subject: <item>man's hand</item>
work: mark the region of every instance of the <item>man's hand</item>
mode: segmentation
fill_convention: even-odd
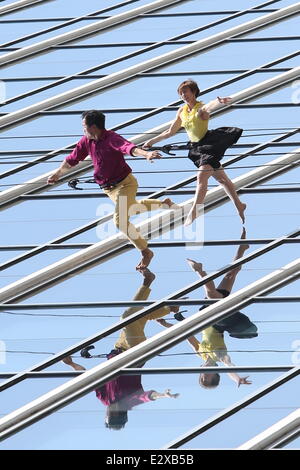
[[[150,161],[154,159],[158,159],[162,158],[162,156],[156,149],[155,151],[151,151],[147,152],[146,160]]]
[[[229,104],[232,100],[232,98],[230,97],[223,97],[223,98],[218,96],[217,98],[220,104]]]
[[[249,381],[247,380],[249,376],[245,377],[239,377],[238,386],[238,387],[242,384],[252,384],[252,381]]]

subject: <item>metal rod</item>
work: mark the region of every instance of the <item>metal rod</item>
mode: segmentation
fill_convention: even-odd
[[[220,70],[197,71],[170,72],[144,72],[138,75],[144,77],[159,77],[182,76],[188,76],[195,75],[199,76],[206,75],[215,75],[222,74],[220,75],[231,74],[238,74],[247,72],[249,70],[244,69]],[[27,77],[6,77],[4,81],[8,83],[10,82],[35,81],[46,81],[63,79],[65,76],[29,76]],[[257,70],[257,73],[280,72],[285,72],[289,71],[293,67],[278,67],[276,68],[270,68],[263,70]],[[89,79],[102,78],[108,75],[106,74],[87,74],[78,76],[77,79]]]
[[[300,367],[298,366],[289,371],[285,374],[274,380],[258,390],[228,408],[224,411],[213,416],[194,429],[167,444],[163,449],[176,449],[213,427],[217,424],[232,416],[236,413],[250,404],[256,401],[299,375],[300,371]]]
[[[140,0],[127,0],[109,7],[103,8],[105,9],[98,10],[89,14],[69,19],[70,20],[61,20],[64,22],[57,25],[29,34],[8,42],[2,45],[4,47],[37,37],[43,34],[47,34],[51,32],[79,22],[83,20],[87,20],[91,17],[94,17],[94,19],[100,20],[104,18],[97,16],[93,16],[103,13],[134,3]],[[112,17],[108,15],[105,19],[108,20]]]
[[[242,445],[237,448],[237,450],[268,450],[280,443],[282,444],[281,447],[285,441],[289,441],[293,438],[294,440],[300,432],[300,409],[298,409],[293,412],[284,418],[280,420]]]
[[[153,45],[157,44],[155,42],[151,42],[146,42],[109,43],[89,44],[63,45],[54,46],[52,50],[63,50],[86,49],[116,48],[121,47],[144,47]],[[282,41],[300,40],[300,36],[273,36],[269,37],[247,38],[239,38],[227,39],[224,44],[231,43],[242,42],[240,43],[249,42]],[[165,43],[171,45],[187,45],[192,44],[196,42],[196,40],[184,40],[172,41],[170,40]],[[17,47],[0,47],[0,51],[8,52],[17,51],[21,49]],[[97,78],[94,75],[93,78]]]
[[[205,16],[229,14],[235,14],[240,12],[240,10],[224,10],[222,11],[211,11],[189,12],[167,13],[145,14],[139,15],[142,17],[149,17],[153,18],[162,17],[174,17],[197,16]],[[41,18],[34,18],[16,19],[0,20],[0,24],[20,23],[43,22],[71,21],[77,19],[74,17],[45,17]],[[84,20],[105,19],[109,18],[109,16],[99,16],[95,13],[93,17],[92,14],[85,17],[84,16]],[[276,9],[260,9],[258,11],[252,10],[248,13],[272,13],[278,10]],[[117,9],[117,6],[113,7]]]
[[[249,109],[272,108],[295,107],[300,107],[299,103],[287,102],[280,103],[264,103],[242,104],[235,104],[231,105],[231,109]],[[157,107],[136,107],[132,108],[113,108],[100,110],[106,114],[135,113],[144,113],[154,111]],[[62,111],[56,110],[58,111],[44,111],[40,113],[41,116],[56,115],[78,115],[82,114],[82,110],[70,110]],[[167,106],[164,111],[173,112],[178,110],[178,106]],[[7,112],[8,113],[0,113],[0,116],[7,116],[11,113]],[[239,145],[244,145],[242,144],[236,144]]]
[[[11,304],[13,303],[0,304],[0,311],[11,310],[47,310],[70,309],[83,309],[127,307],[143,307],[150,306],[155,302],[159,302],[159,300],[153,300],[149,301],[118,301],[96,302],[79,302],[53,303],[21,304]],[[171,300],[165,300],[165,305],[191,306],[196,305],[210,305],[215,303],[219,300],[211,299],[181,299],[179,300],[173,299]],[[300,296],[275,296],[271,297],[253,297],[253,303],[295,303],[300,301]]]
[[[82,193],[78,192],[61,194],[31,195],[25,195],[19,197],[24,200],[32,200],[65,199],[74,199],[107,198],[106,194],[99,192]],[[242,194],[263,193],[300,192],[300,187],[288,187],[268,188],[242,188],[238,191]],[[195,189],[193,190],[174,190],[166,191],[166,195],[192,195],[195,193]],[[143,196],[150,195],[152,191],[138,191],[136,196]]]
[[[11,3],[10,3],[2,7],[0,7],[0,16],[8,14],[35,6],[40,4],[43,3],[49,2],[51,0],[21,0]]]
[[[0,65],[8,65],[6,64],[22,60],[28,56],[32,57],[40,53],[45,53],[52,47],[56,45],[65,43],[76,40],[81,40],[85,38],[90,37],[104,30],[107,31],[114,27],[134,21],[139,20],[139,15],[148,12],[155,11],[170,6],[170,0],[157,0],[136,8],[115,15],[110,17],[105,20],[99,20],[91,24],[53,37],[28,46],[22,47],[19,51],[7,54],[3,61],[1,56],[0,59]],[[89,15],[85,15],[69,21],[50,27],[38,32],[30,34],[1,45],[2,47],[9,46],[13,44],[33,38],[45,33],[47,33],[75,23],[80,21]],[[174,0],[172,5],[180,4],[185,2],[188,0]],[[132,3],[138,0],[134,0],[126,3]]]
[[[204,40],[197,41],[193,44],[163,55],[157,58],[148,60],[143,63],[136,66],[129,67],[127,70],[126,75],[130,74],[130,70],[135,73],[131,76],[136,78],[136,74],[147,71],[151,71],[152,68],[150,64],[153,64],[153,68],[156,68],[160,65],[170,64],[180,60],[181,51],[183,51],[183,56],[186,57],[190,49],[192,55],[198,51],[198,46],[204,45],[203,50],[214,47],[214,42],[220,45],[225,39],[234,35],[239,35],[243,33],[243,24],[234,28],[232,28],[223,33],[220,33]],[[10,99],[6,101],[6,105],[12,102],[25,97],[48,89],[59,84],[65,83],[70,80],[76,77],[77,74],[47,85]],[[283,20],[286,14],[288,14],[289,10],[284,9],[280,10],[282,16],[276,19],[276,12],[253,21],[255,22],[248,22],[249,26],[248,32],[252,29],[249,24],[252,23],[254,30],[265,27],[267,25],[254,26],[258,21],[258,24],[262,23],[261,18],[263,18],[273,23],[272,17],[275,22]],[[125,56],[126,58],[133,57],[148,50],[152,50],[167,43],[164,41],[154,45]],[[119,58],[104,64],[100,65],[79,73],[80,74],[98,70],[102,67],[112,63],[120,62],[120,58]],[[23,51],[19,51],[13,52],[0,57],[0,66],[1,64],[1,59],[6,56],[13,57],[20,54]],[[117,79],[117,83],[119,84],[123,83],[124,74],[121,71],[122,78],[121,83],[117,78],[116,74],[114,74],[114,79]],[[183,35],[177,36],[178,39],[187,35],[193,34],[194,31],[190,31]],[[233,16],[232,14],[231,19],[248,11],[247,9],[246,11]],[[223,20],[219,20],[213,24],[219,24]],[[53,98],[42,103],[53,101]],[[84,86],[90,88],[91,83]],[[171,57],[175,58],[169,61],[167,58],[171,58]],[[92,83],[96,85],[97,80],[92,82]],[[160,64],[161,58],[163,58],[162,64]],[[14,117],[18,116],[14,111]],[[0,127],[1,125],[1,119],[5,119],[0,117]],[[105,76],[104,78],[98,80],[106,80]],[[228,22],[228,17],[224,20]],[[221,43],[218,38],[222,38]],[[146,68],[143,68],[143,64],[145,64]],[[227,31],[229,33],[227,37],[226,36]],[[150,67],[146,67],[148,63]],[[43,109],[38,110],[43,112]],[[107,82],[110,83],[111,79]],[[32,114],[30,119],[33,118]],[[211,25],[207,26],[211,28]],[[203,30],[203,27],[199,29]],[[128,75],[128,80],[130,79]],[[71,90],[71,95],[73,95]]]
[[[14,265],[24,260],[43,252],[47,250],[47,245],[54,243],[61,243],[71,238],[97,226],[98,224],[106,222],[112,218],[112,213],[106,216],[91,222],[79,228],[42,245],[39,247],[34,249],[27,253],[18,256],[2,264],[0,267],[2,270]],[[184,184],[188,184],[196,179],[196,177],[191,177],[189,178],[182,181],[184,182],[179,182],[166,188],[166,190],[179,188]],[[288,133],[283,137],[281,137],[274,139],[270,142],[278,141],[282,138],[290,136],[296,133],[297,129]],[[165,189],[152,194],[152,197],[159,197],[164,194]],[[225,162],[224,167],[226,167],[230,163],[243,158],[243,154],[242,156],[230,160],[227,164]],[[269,142],[264,144],[259,145],[255,150],[260,150],[265,148],[268,146]],[[206,210],[210,210],[213,206],[211,206],[206,208]],[[244,155],[245,156],[250,155],[251,151]],[[276,174],[280,171],[277,169]],[[280,158],[280,162],[282,161]]]

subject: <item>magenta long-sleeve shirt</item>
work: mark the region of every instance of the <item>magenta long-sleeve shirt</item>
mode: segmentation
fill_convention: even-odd
[[[132,150],[136,147],[136,145],[128,141],[121,136],[114,132],[109,130],[103,130],[100,140],[89,139],[85,136],[82,137],[70,155],[65,159],[69,165],[74,166],[85,159],[89,154],[93,162],[94,168],[94,178],[97,183],[103,185],[124,179],[132,170],[126,162],[124,158],[124,154],[131,155]]]

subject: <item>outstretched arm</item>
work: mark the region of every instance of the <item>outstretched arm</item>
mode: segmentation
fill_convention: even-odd
[[[232,99],[231,97],[217,97],[217,99],[211,101],[205,105],[204,105],[202,109],[209,113],[213,111],[215,109],[221,104],[227,104],[231,103]]]
[[[227,374],[229,375],[229,376],[238,386],[238,387],[242,384],[252,384],[252,381],[249,381],[247,380],[249,376],[245,377],[240,377],[237,373],[231,372]],[[226,354],[221,359],[225,366],[230,367],[234,366],[234,365],[231,361],[230,355]]]
[[[176,134],[182,126],[180,117],[181,109],[179,109],[176,116],[175,120],[173,121],[168,129],[157,136],[153,138],[148,140],[143,144],[143,148],[148,148],[152,146],[156,143],[168,138]]]

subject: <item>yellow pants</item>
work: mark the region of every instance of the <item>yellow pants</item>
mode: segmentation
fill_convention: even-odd
[[[120,348],[126,350],[144,341],[146,337],[144,332],[145,326],[148,320],[154,320],[162,317],[170,313],[170,308],[166,306],[160,308],[132,323],[123,328],[117,341],[114,348]],[[133,300],[147,300],[149,296],[151,291],[149,287],[141,286],[136,294]],[[142,309],[139,307],[131,307],[126,310],[122,316],[122,320]]]
[[[135,226],[129,222],[129,217],[133,215],[148,211],[155,210],[164,206],[163,202],[157,199],[143,199],[139,201],[136,200],[136,196],[138,185],[136,178],[130,173],[126,178],[111,190],[103,190],[107,195],[115,204],[114,222],[117,228],[122,231],[139,250],[143,250],[147,247],[147,243]]]

